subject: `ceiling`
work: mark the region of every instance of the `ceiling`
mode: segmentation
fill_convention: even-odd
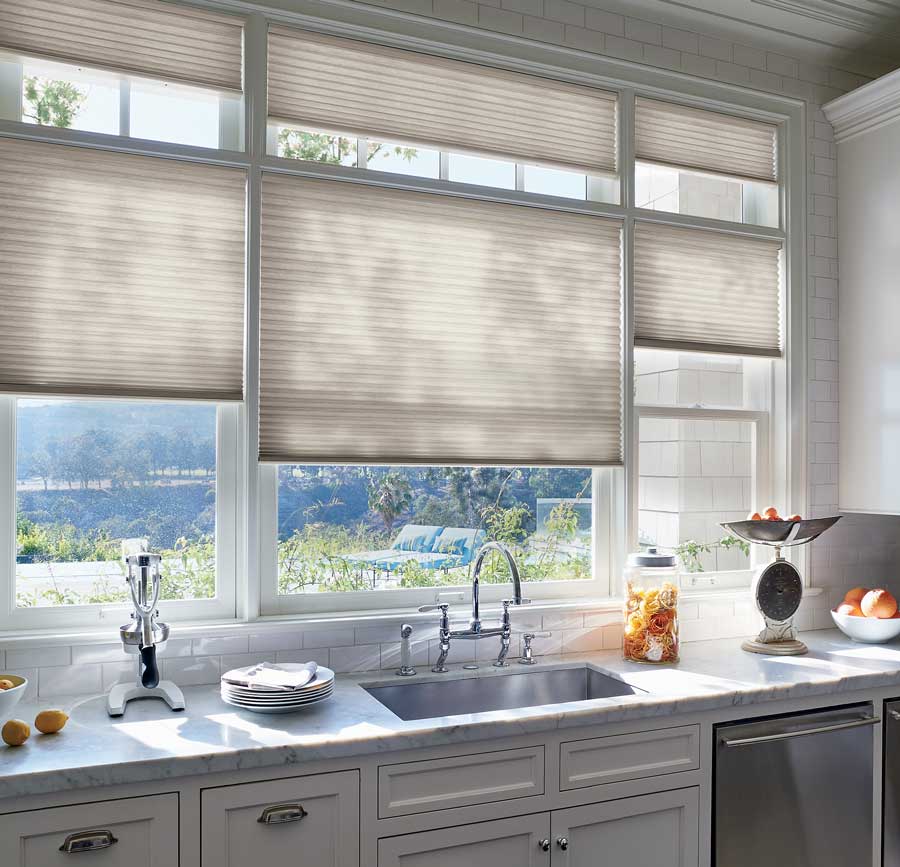
[[[814,63],[830,65],[852,72],[873,77],[900,67],[900,0],[581,0],[589,5],[724,38],[788,55]]]

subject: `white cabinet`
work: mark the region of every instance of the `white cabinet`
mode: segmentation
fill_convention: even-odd
[[[400,836],[380,840],[378,846],[378,867],[550,867],[549,813],[534,815]]]
[[[900,515],[900,325],[900,236],[897,229],[900,215],[900,75],[897,71],[826,104],[825,111],[835,128],[839,189],[837,213],[838,258],[840,269],[840,309],[839,324],[840,386],[839,395],[840,429],[838,504],[842,510]],[[817,278],[816,304],[823,308],[821,317],[827,320],[837,305],[834,278]],[[837,363],[814,359],[817,369],[810,378],[824,381],[820,388],[835,388]],[[821,419],[822,449],[834,448],[836,429],[829,430],[827,419]],[[821,213],[827,215],[833,200],[822,198]]]
[[[0,863],[5,867],[70,867],[73,860],[100,867],[171,867],[179,861],[178,845],[179,835],[178,810],[178,794],[162,794],[19,812],[0,816]]]
[[[552,812],[552,867],[616,867],[620,865],[680,867],[698,867],[699,805],[697,787],[630,798]]]
[[[312,867],[359,867],[359,778],[356,770],[205,789],[202,793],[201,810],[201,867],[279,867],[285,865],[303,864]]]
[[[699,789],[694,787],[674,791],[628,798],[545,813],[381,839],[378,848],[378,867],[619,867],[623,865],[679,867],[698,867],[699,825]]]

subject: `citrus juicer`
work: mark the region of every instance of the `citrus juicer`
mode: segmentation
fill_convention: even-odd
[[[782,556],[782,549],[810,543],[839,520],[840,516],[794,521],[784,520],[750,520],[721,523],[724,529],[745,541],[775,548],[775,560],[759,568],[755,574],[751,588],[755,604],[764,621],[764,627],[755,639],[747,639],[741,644],[744,651],[774,655],[801,655],[807,652],[807,646],[798,639],[794,619],[802,598],[803,582],[800,571]]]
[[[169,626],[158,619],[157,603],[160,591],[160,555],[148,552],[146,540],[127,540],[123,543],[124,559],[127,569],[126,579],[133,604],[133,612],[130,622],[120,627],[119,634],[126,653],[136,655],[137,674],[135,683],[115,684],[108,695],[107,709],[110,716],[121,716],[130,700],[144,698],[161,698],[174,710],[183,710],[185,706],[183,692],[172,681],[160,679],[157,650],[164,647],[169,635]]]

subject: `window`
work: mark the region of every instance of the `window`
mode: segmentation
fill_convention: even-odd
[[[10,90],[5,99],[0,98],[7,119],[33,124],[212,148],[240,149],[241,107],[242,101],[239,95],[186,85],[134,77],[56,62],[0,55],[0,86]],[[18,100],[11,94],[13,87],[19,90]]]
[[[720,523],[745,519],[748,513],[769,504],[769,397],[767,385],[772,379],[772,360],[636,349],[635,356],[635,392],[637,423],[637,544],[643,549],[654,546],[679,555],[685,589],[746,585],[752,560],[748,546],[725,531]]]
[[[143,538],[162,556],[162,599],[166,600],[166,619],[234,614],[234,540],[227,535],[234,526],[233,503],[234,488],[233,447],[236,407],[205,404],[26,398],[0,400],[0,408],[11,415],[15,431],[15,603],[5,620],[20,626],[41,622],[86,624],[106,608],[126,607],[130,603],[124,579],[121,544],[124,539]]]
[[[779,226],[779,211],[780,191],[777,184],[735,179],[638,161],[635,167],[635,207],[731,222],[740,222],[773,227]]]

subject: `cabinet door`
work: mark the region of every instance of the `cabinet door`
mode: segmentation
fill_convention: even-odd
[[[663,865],[667,867],[697,867],[699,827],[698,788],[690,788],[675,791],[629,798],[593,805],[552,812],[553,867],[607,867]]]
[[[550,867],[549,813],[534,815],[474,824],[383,839],[378,843],[378,867]]]
[[[204,867],[276,867],[299,864],[315,867],[359,867],[359,779],[356,770],[205,789],[202,793],[201,814],[201,862]]]
[[[20,812],[0,816],[0,863],[5,867],[71,867],[73,854],[78,854],[74,862],[107,867],[171,867],[178,864],[178,794],[163,794]]]

